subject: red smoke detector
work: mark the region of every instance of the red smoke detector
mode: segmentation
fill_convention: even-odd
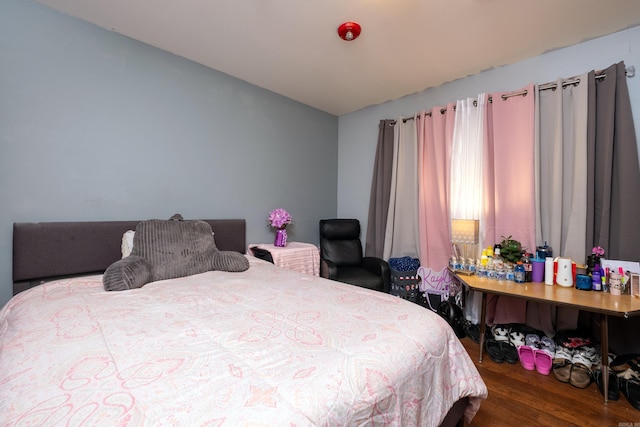
[[[338,34],[340,38],[346,41],[351,41],[357,39],[361,32],[361,27],[358,23],[349,21],[342,24],[338,27]]]

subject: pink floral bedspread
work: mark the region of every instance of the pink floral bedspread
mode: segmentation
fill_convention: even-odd
[[[465,396],[472,396],[465,417],[470,421],[488,390],[461,343],[442,319],[427,309],[387,295],[295,272],[250,257],[251,268],[243,273],[209,272],[185,278],[150,283],[139,289],[120,292],[104,292],[100,276],[61,280],[42,285],[15,296],[0,312],[0,425],[137,426],[332,426],[341,425],[437,426],[454,402]]]

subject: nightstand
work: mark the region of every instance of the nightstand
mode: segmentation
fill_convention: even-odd
[[[312,275],[319,276],[319,269],[320,259],[318,247],[311,243],[295,242],[288,242],[285,247],[277,247],[272,244],[250,244],[248,248],[248,254],[253,255],[252,248],[257,247],[269,251],[273,259],[273,263],[277,266]]]

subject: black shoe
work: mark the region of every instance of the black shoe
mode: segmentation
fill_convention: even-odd
[[[640,382],[633,379],[624,379],[620,378],[620,389],[627,399],[633,408],[640,410]]]
[[[480,333],[479,326],[474,324],[469,323],[465,325],[465,332],[466,336],[470,338],[474,343],[479,343]]]
[[[619,398],[620,390],[619,379],[613,371],[609,370],[608,391],[608,400],[617,401]],[[604,396],[604,387],[603,382],[602,373],[600,369],[594,371],[593,376],[599,391]]]
[[[512,344],[508,342],[504,341],[499,342],[500,347],[500,351],[502,352],[504,360],[510,364],[514,364],[518,362],[519,358],[518,353],[516,347]]]
[[[493,339],[488,339],[485,343],[485,348],[490,358],[496,363],[503,363],[505,359],[504,355],[501,349],[501,343]]]

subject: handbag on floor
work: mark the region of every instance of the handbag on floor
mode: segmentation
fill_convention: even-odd
[[[449,298],[438,305],[437,312],[441,317],[443,317],[452,328],[458,338],[465,338],[464,323],[464,319],[463,312],[460,306],[456,304],[453,298]]]

